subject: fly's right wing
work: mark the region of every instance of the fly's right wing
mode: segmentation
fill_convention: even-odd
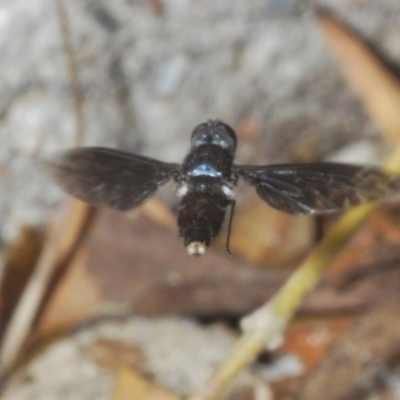
[[[179,164],[167,163],[150,158],[116,150],[98,147],[89,147],[85,148],[78,148],[65,152],[61,156],[45,163],[48,171],[58,185],[69,194],[87,203],[98,206],[104,205],[120,211],[128,210],[141,204],[155,193],[158,187],[166,183],[173,175],[179,171]]]

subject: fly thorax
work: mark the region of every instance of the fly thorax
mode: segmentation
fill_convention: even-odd
[[[192,182],[197,182],[202,180],[211,182],[216,181],[222,181],[230,176],[233,159],[232,155],[228,154],[224,149],[214,145],[205,145],[200,147],[193,149],[186,158],[183,164],[183,174],[186,178],[188,180]]]

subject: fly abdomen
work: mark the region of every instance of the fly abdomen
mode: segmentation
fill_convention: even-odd
[[[195,191],[193,192],[188,192],[183,198],[178,210],[178,224],[180,235],[183,239],[189,255],[202,255],[211,242],[218,234],[224,220],[225,213],[227,206],[231,204],[231,200],[221,193],[207,192],[201,192]]]

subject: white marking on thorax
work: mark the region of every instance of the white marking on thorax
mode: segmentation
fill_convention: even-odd
[[[177,189],[176,193],[178,197],[182,197],[186,195],[189,190],[189,189],[186,183],[182,183],[180,187]]]
[[[222,185],[222,190],[223,192],[228,198],[233,200],[234,198],[234,193],[230,187],[226,185]]]
[[[220,177],[223,174],[219,171],[218,171],[214,168],[208,164],[200,164],[200,165],[191,171],[190,170],[189,175],[193,177],[200,176]]]

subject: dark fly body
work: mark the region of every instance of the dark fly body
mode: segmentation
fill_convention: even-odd
[[[190,151],[182,164],[167,163],[151,158],[111,149],[97,147],[79,148],[68,151],[48,163],[49,170],[56,181],[67,193],[88,203],[98,206],[107,206],[120,211],[125,211],[140,205],[154,194],[158,187],[172,179],[178,184],[177,195],[182,198],[178,210],[178,225],[180,234],[190,255],[202,255],[220,231],[227,209],[230,208],[227,248],[229,252],[229,238],[235,202],[232,190],[240,179],[255,187],[258,196],[272,207],[289,214],[325,214],[339,211],[344,208],[380,198],[400,189],[400,179],[385,174],[376,168],[334,163],[283,164],[259,166],[233,164],[237,141],[234,130],[229,126],[219,121],[210,121],[197,126],[192,133]]]

